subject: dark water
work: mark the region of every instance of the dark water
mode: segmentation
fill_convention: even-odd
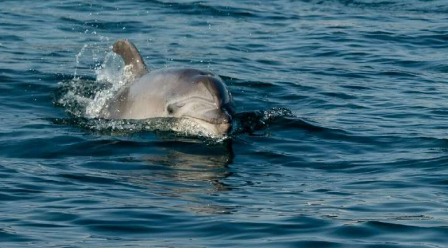
[[[419,0],[397,1],[366,0],[184,1],[1,1],[0,8],[0,247],[370,247],[448,247],[448,3],[444,1]],[[211,71],[221,76],[233,94],[244,128],[225,141],[215,142],[147,129],[128,123],[112,123],[83,117],[86,103],[91,104],[96,93],[104,89],[95,70],[107,59],[111,44],[121,38],[129,38],[138,46],[151,68],[174,67],[192,67]]]

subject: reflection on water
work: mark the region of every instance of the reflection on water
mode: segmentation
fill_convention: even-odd
[[[173,140],[162,142],[158,145],[161,151],[155,154],[146,154],[137,159],[148,165],[148,171],[139,171],[137,176],[135,171],[130,173],[133,175],[127,175],[127,179],[135,185],[148,188],[152,192],[156,192],[161,196],[179,199],[188,202],[188,207],[191,211],[203,213],[228,213],[232,210],[227,206],[225,207],[207,198],[212,195],[232,190],[224,181],[233,174],[228,166],[232,163],[234,157],[231,140],[226,141],[218,144],[205,144],[196,140],[190,140],[187,143],[185,138],[182,142]]]

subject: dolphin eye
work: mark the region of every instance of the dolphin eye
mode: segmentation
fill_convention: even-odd
[[[185,106],[185,103],[173,103],[168,105],[166,111],[167,109],[168,114],[172,115],[173,114],[179,110],[177,109],[183,108],[181,107]]]
[[[173,114],[174,113],[174,109],[172,105],[168,105],[167,108],[168,115],[169,114]]]

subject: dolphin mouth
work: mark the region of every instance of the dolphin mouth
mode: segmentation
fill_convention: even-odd
[[[203,128],[208,132],[215,135],[225,135],[231,132],[232,128],[232,121],[230,116],[227,116],[229,117],[224,119],[222,118],[203,118],[192,116],[184,116],[185,118],[190,120],[196,123]]]
[[[230,113],[225,109],[212,109],[214,110],[210,110],[203,112],[199,115],[198,116],[194,115],[185,115],[185,117],[188,117],[194,119],[203,121],[212,124],[231,124],[232,122],[232,117]]]

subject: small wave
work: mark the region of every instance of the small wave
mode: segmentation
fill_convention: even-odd
[[[173,131],[181,136],[193,136],[198,135],[202,134],[197,132],[197,127],[192,123],[185,123],[183,119],[171,118],[154,118],[142,120],[118,119],[113,119],[113,120],[97,118],[73,117],[75,118],[54,118],[50,120],[55,124],[76,126],[102,134],[119,135],[126,135],[138,132],[148,131],[155,132],[169,132]],[[205,132],[202,136],[209,136]]]
[[[155,132],[164,137],[174,137],[183,138],[187,137],[203,139],[209,143],[219,143],[240,134],[247,133],[254,135],[258,131],[263,130],[278,122],[282,122],[286,116],[293,116],[290,110],[282,108],[274,108],[267,110],[240,113],[236,114],[234,121],[234,127],[231,133],[227,136],[216,136],[209,133],[196,123],[188,119],[180,118],[154,118],[141,120],[119,119],[121,120],[113,119],[91,118],[79,116],[75,116],[83,111],[71,110],[70,113],[76,115],[70,118],[53,118],[49,120],[55,124],[64,125],[77,126],[95,133],[111,135],[128,135],[140,132]],[[81,107],[78,105],[71,105],[71,108]],[[84,102],[86,98],[80,97]]]
[[[252,134],[256,131],[264,129],[268,127],[269,125],[277,120],[282,119],[282,117],[293,116],[292,112],[288,109],[284,108],[271,108],[273,109],[259,111],[245,112],[239,113],[235,115],[234,122],[233,134],[248,133]]]
[[[426,13],[430,13],[443,14],[448,13],[448,6],[445,0],[441,0],[423,1],[419,0],[401,1],[375,0],[340,0],[336,2],[344,6],[361,9],[371,9],[392,12],[405,12]],[[304,1],[317,4],[334,5],[334,1]]]

